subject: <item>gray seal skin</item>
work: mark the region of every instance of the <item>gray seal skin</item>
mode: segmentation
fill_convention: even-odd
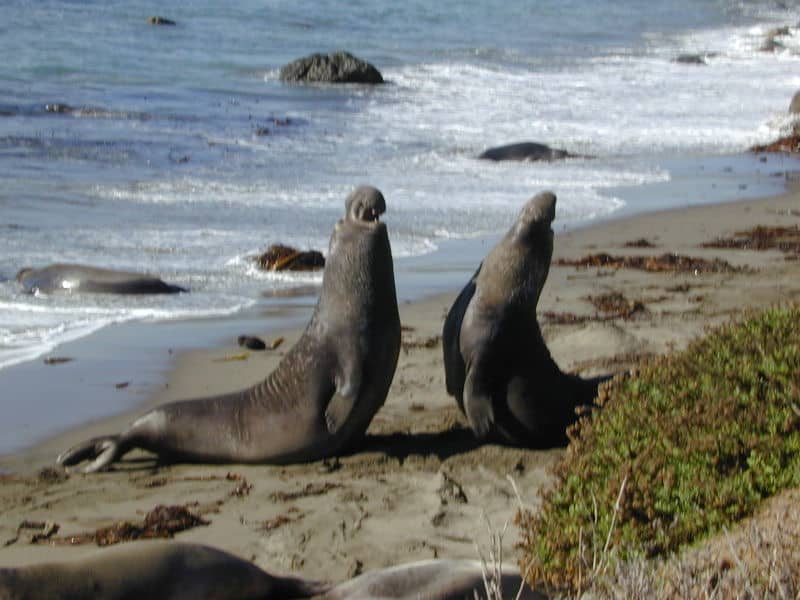
[[[295,578],[273,576],[247,561],[228,553],[203,545],[159,541],[129,542],[76,560],[39,564],[14,568],[0,568],[0,600],[17,600],[40,599],[55,600],[124,600],[136,598],[156,598],[166,600],[209,600],[235,598],[239,600],[284,600],[288,598],[308,598],[326,591],[330,585]]]
[[[22,269],[16,274],[16,279],[28,293],[71,293],[78,292],[128,294],[161,294],[187,292],[188,290],[179,286],[169,284],[156,277],[134,272],[106,269],[76,264],[58,263],[37,269],[29,268]]]
[[[541,448],[563,445],[567,442],[566,429],[576,418],[575,407],[593,404],[599,385],[606,377],[587,380],[562,372],[551,356],[542,337],[536,316],[536,307],[549,271],[553,248],[553,234],[551,223],[555,217],[556,195],[544,191],[530,199],[511,228],[486,258],[456,299],[448,313],[443,328],[443,346],[447,392],[455,398],[476,436],[482,440],[495,440],[514,445]]]
[[[377,410],[384,404],[395,370],[400,348],[400,328],[391,251],[386,227],[378,218],[385,210],[385,199],[377,189],[365,186],[357,188],[346,200],[346,216],[337,223],[332,234],[320,297],[304,333],[271,374],[253,387],[219,396],[173,402],[154,409],[132,423],[122,434],[91,439],[68,450],[56,459],[66,467],[91,459],[84,472],[102,470],[134,447],[146,449],[169,461],[285,464],[311,461],[338,454],[362,437]]]
[[[327,593],[320,596],[319,600],[472,600],[487,597],[483,577],[482,566],[479,561],[438,559],[417,562],[371,571],[334,587]],[[508,600],[544,600],[545,596],[532,590],[526,585],[522,586],[522,579],[517,567],[504,567],[502,571],[500,584],[501,594],[488,596]]]
[[[544,144],[533,142],[522,142],[492,148],[488,149],[479,155],[478,158],[495,161],[547,161],[580,157],[561,149],[554,149]]]

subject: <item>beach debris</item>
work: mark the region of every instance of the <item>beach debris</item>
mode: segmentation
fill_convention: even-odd
[[[277,337],[270,343],[269,348],[272,350],[274,350],[281,346],[285,339],[284,337]]]
[[[612,355],[614,356],[589,359],[575,363],[571,368],[576,372],[598,371],[605,372],[612,370],[619,372],[623,369],[629,369],[646,361],[655,358],[657,355],[651,352],[639,352],[633,351]]]
[[[580,315],[570,312],[543,311],[539,315],[542,320],[548,324],[565,325],[582,324],[593,319],[600,318],[596,315]]]
[[[251,350],[258,351],[265,350],[266,346],[265,342],[260,338],[256,336],[240,335],[237,340],[239,346],[244,347]]]
[[[175,26],[176,22],[170,19],[164,17],[158,16],[151,16],[147,19],[147,23],[152,25],[167,26]]]
[[[263,522],[258,529],[262,531],[272,531],[281,527],[284,525],[302,520],[306,516],[305,513],[300,512],[296,507],[291,507],[288,511],[288,513],[294,513],[294,515],[282,514]]]
[[[629,300],[621,292],[609,292],[609,293],[592,296],[591,295],[586,298],[591,304],[607,318],[616,318],[629,319],[636,315],[644,312],[648,312],[643,302],[638,300]]]
[[[558,266],[572,266],[578,268],[599,267],[618,268],[630,268],[654,272],[691,273],[695,274],[706,273],[719,273],[742,272],[744,268],[734,266],[722,259],[716,258],[711,260],[672,253],[666,253],[659,256],[614,256],[607,253],[599,253],[585,256],[579,259],[558,259],[552,262]]]
[[[710,242],[703,243],[700,247],[709,248],[741,249],[748,250],[766,250],[775,249],[787,253],[800,254],[800,226],[769,226],[759,225],[751,229],[737,232],[730,238],[718,238]]]
[[[243,361],[249,359],[249,353],[247,352],[236,354],[230,354],[214,360],[213,362],[226,362]]]
[[[429,349],[437,347],[441,344],[441,335],[438,334],[428,337],[416,339],[411,339],[402,342],[401,346],[406,353],[413,348],[420,348]]]
[[[301,490],[293,492],[274,492],[270,494],[270,500],[275,501],[286,502],[296,500],[300,498],[323,495],[334,489],[345,487],[341,484],[329,482],[318,483],[310,482]]]
[[[331,473],[339,470],[342,468],[342,464],[338,457],[329,457],[322,460],[318,472],[323,473]]]
[[[462,504],[468,504],[468,499],[461,485],[450,475],[444,471],[440,471],[440,478],[441,482],[437,491],[442,505],[447,505],[451,503]]]
[[[94,543],[101,547],[141,539],[172,538],[176,533],[199,526],[210,524],[206,520],[190,511],[186,506],[176,505],[170,506],[158,505],[146,514],[143,522],[120,521],[111,526],[99,528],[94,531],[61,537],[55,537],[41,538],[30,543],[40,543],[44,541],[53,545],[78,545]]]
[[[666,292],[677,293],[687,293],[693,287],[687,283],[683,283],[674,286],[666,287],[665,290]]]
[[[50,466],[46,466],[39,470],[37,474],[37,482],[48,484],[60,483],[67,480],[69,476],[63,468],[58,468]]]
[[[348,52],[340,50],[329,54],[316,53],[291,62],[281,68],[279,76],[282,81],[294,82],[383,84],[384,80],[382,74],[371,64],[354,56]]]
[[[580,324],[588,322],[599,322],[617,319],[627,320],[649,311],[642,300],[631,300],[627,298],[620,292],[610,292],[608,293],[584,298],[589,302],[599,311],[592,315],[580,315],[575,313],[567,312],[543,311],[540,315],[543,321],[549,324],[565,325]]]
[[[18,527],[15,536],[3,543],[4,547],[10,546],[17,542],[24,535],[28,536],[28,540],[30,544],[35,544],[49,539],[59,531],[60,525],[53,521],[35,521],[23,520]]]
[[[253,485],[248,482],[247,479],[241,476],[238,476],[238,479],[230,479],[238,482],[237,483],[233,490],[229,494],[229,496],[234,497],[243,497],[249,495],[250,491],[253,489]]]
[[[657,246],[654,243],[645,238],[641,238],[625,242],[624,247],[633,248],[653,248]]]
[[[317,270],[325,267],[325,259],[321,252],[316,250],[301,251],[293,247],[281,244],[271,244],[265,252],[253,258],[261,269],[269,271],[304,271]]]
[[[69,357],[48,357],[43,360],[44,365],[54,365],[66,363],[76,359]]]

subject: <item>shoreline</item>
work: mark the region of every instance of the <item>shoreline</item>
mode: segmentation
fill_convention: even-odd
[[[93,544],[75,546],[19,540],[4,547],[2,543],[15,537],[21,521],[53,521],[61,526],[56,537],[74,535],[118,522],[137,520],[158,504],[188,506],[211,523],[179,534],[177,540],[208,543],[247,558],[270,571],[338,581],[360,571],[424,558],[476,558],[476,546],[487,550],[490,536],[512,521],[520,501],[535,509],[539,492],[552,482],[549,469],[562,457],[563,449],[540,451],[475,444],[452,398],[446,395],[439,337],[444,316],[458,290],[413,302],[400,302],[404,346],[388,399],[374,419],[363,444],[352,454],[326,461],[290,466],[215,465],[158,466],[145,453],[135,452],[112,471],[93,475],[39,476],[61,450],[88,437],[119,430],[136,414],[156,403],[244,387],[268,373],[303,330],[299,326],[284,332],[242,331],[235,317],[227,324],[241,332],[262,335],[267,342],[280,335],[286,339],[276,352],[251,352],[246,360],[223,360],[242,352],[232,337],[230,344],[177,352],[166,383],[132,411],[77,427],[25,450],[0,457],[0,482],[0,566],[76,557],[97,550]],[[704,331],[745,309],[800,299],[800,263],[775,250],[762,251],[702,248],[698,244],[758,225],[800,226],[800,186],[790,182],[787,193],[768,198],[674,209],[603,222],[556,234],[553,263],[538,306],[539,321],[549,348],[562,369],[591,375],[630,369],[640,358],[681,348]],[[719,258],[745,270],[715,273],[653,273],[626,268],[576,268],[555,263],[601,252],[625,256],[658,255],[671,252],[709,259]],[[606,314],[589,300],[607,294],[619,294],[631,310],[626,316]],[[507,560],[515,561],[517,533],[512,525],[501,543]],[[625,243],[644,239],[655,245],[650,248],[625,248]]]

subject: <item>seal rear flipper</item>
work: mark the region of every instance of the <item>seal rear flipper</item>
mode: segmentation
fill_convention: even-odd
[[[87,460],[93,461],[80,471],[87,473],[95,472],[104,469],[121,457],[123,453],[120,444],[120,435],[112,435],[93,438],[72,447],[58,456],[56,462],[65,467],[70,467]]]

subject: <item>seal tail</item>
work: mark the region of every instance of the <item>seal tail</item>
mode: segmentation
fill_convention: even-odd
[[[103,470],[121,457],[124,451],[120,444],[121,436],[116,435],[93,438],[70,448],[58,456],[56,462],[65,467],[70,467],[87,460],[92,461],[81,470],[85,473],[89,473]]]

